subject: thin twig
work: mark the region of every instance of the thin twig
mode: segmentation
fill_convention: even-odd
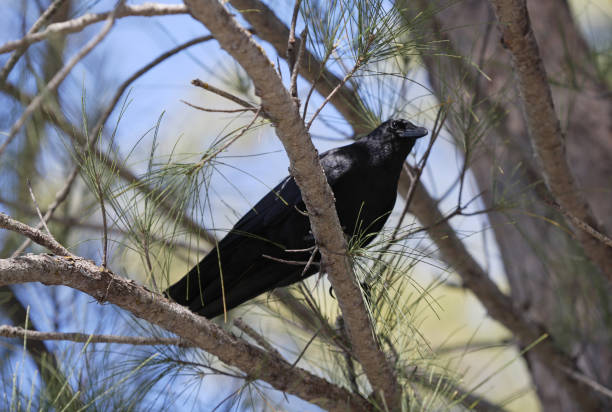
[[[315,90],[317,90],[318,83],[321,78],[324,77],[325,65],[331,54],[335,49],[334,45],[330,50],[329,49],[323,59],[319,65],[320,69],[317,75],[310,80],[312,84],[307,95],[307,97],[304,103],[302,118],[305,120],[306,119],[307,109],[311,98]],[[305,75],[308,76],[309,72],[306,72]],[[304,71],[304,68],[301,69]]]
[[[303,50],[304,44],[303,40],[300,45],[300,50],[296,57],[295,45],[296,41],[295,34],[295,29],[301,3],[301,0],[296,0],[295,3],[289,32],[287,50],[287,57],[289,65],[290,77],[290,93],[292,97],[297,98],[297,87],[296,83],[297,77],[297,73],[299,66],[299,55]]]
[[[147,266],[147,269],[149,273],[148,277],[151,279],[151,283],[155,291],[160,291],[157,285],[153,271],[153,266],[150,257],[150,250],[149,246],[150,240],[149,242],[150,237],[146,235],[143,241],[143,251],[145,258],[145,262]]]
[[[297,23],[297,19],[301,3],[301,0],[296,0],[294,6],[290,28],[288,39],[287,52],[287,60],[288,58],[290,72],[293,72],[294,68],[296,64],[295,43],[296,40],[295,35],[295,28]]]
[[[319,267],[320,268],[321,268],[321,264],[313,263],[314,258],[317,252],[318,252],[318,248],[319,247],[315,246],[300,276],[300,278],[304,278],[305,275],[310,266],[314,264],[314,265]]]
[[[328,322],[324,316],[318,311],[304,304],[296,297],[285,288],[280,288],[272,290],[271,294],[294,315],[298,318],[302,328],[307,328],[313,331],[320,329],[321,331],[319,334],[325,341],[346,351],[348,351],[349,344],[348,337],[340,336]]]
[[[0,47],[0,54],[15,50],[33,43],[41,41],[54,34],[64,34],[80,32],[89,25],[106,20],[110,15],[115,13],[115,11],[95,14],[90,13],[68,21],[51,24],[43,31],[27,35],[18,40],[10,41]],[[187,8],[184,4],[170,5],[150,3],[139,5],[124,5],[117,10],[115,17],[119,18],[131,16],[158,16],[182,14],[187,13]]]
[[[211,109],[202,107],[191,103],[181,99],[180,101],[185,104],[195,109],[206,112],[217,113],[238,113],[250,111],[254,111],[254,109],[245,108],[239,109]]]
[[[316,249],[317,247],[318,246],[314,246],[310,247],[302,249],[286,249],[283,251],[293,253],[306,252],[310,252]]]
[[[107,214],[105,204],[105,195],[102,189],[100,180],[101,178],[100,174],[96,173],[94,180],[95,188],[101,208],[102,220],[103,238],[102,242],[103,244],[103,248],[102,267],[107,269],[108,249],[108,233]]]
[[[220,148],[212,153],[204,156],[203,155],[202,159],[193,167],[196,168],[200,167],[226,149],[245,134],[252,126],[260,114],[262,108],[260,108],[255,111],[253,118],[248,125],[245,126],[241,131],[241,132],[227,142]]]
[[[442,346],[435,349],[435,353],[438,355],[442,355],[450,353],[460,351],[464,353],[460,356],[464,356],[466,353],[470,353],[482,350],[504,347],[508,347],[516,344],[516,340],[509,338],[505,339],[477,342],[463,342],[456,344],[446,346]]]
[[[29,179],[27,179],[27,186],[36,211],[40,221],[39,223],[43,226],[49,236],[53,238],[53,236],[50,231],[46,223],[46,220],[44,219],[37,201],[32,189],[31,184]]]
[[[135,336],[101,335],[70,332],[70,333],[34,331],[7,325],[0,325],[0,336],[11,338],[16,338],[51,341],[64,341],[98,343],[110,343],[136,345],[140,346],[143,345],[153,346],[158,345],[173,345],[183,347],[193,347],[194,345],[184,339],[180,338],[145,337]]]
[[[492,212],[498,211],[501,209],[495,206],[472,212],[463,212],[464,207],[457,207],[450,213],[446,215],[436,222],[430,225],[422,227],[412,230],[405,234],[401,236],[396,238],[395,241],[401,241],[405,239],[410,239],[415,235],[422,232],[427,231],[434,229],[439,226],[445,224],[451,219],[457,216],[462,216],[466,217],[479,215],[484,214],[488,214]]]
[[[44,222],[46,228],[46,222],[47,222],[51,219],[55,211],[59,206],[67,197],[70,192],[73,183],[77,177],[79,168],[75,166],[70,174],[63,187],[58,191],[52,204],[48,208],[45,214],[41,219],[41,222],[36,226],[36,230],[42,228]],[[20,255],[31,243],[31,239],[26,239],[13,253],[10,257],[15,257]],[[46,232],[50,233],[48,227]]]
[[[53,238],[37,229],[31,227],[23,223],[16,220],[5,214],[0,212],[0,227],[20,234],[29,238],[36,243],[47,248],[48,249],[58,255],[65,256],[73,256],[70,252],[60,244]]]
[[[290,87],[290,93],[293,98],[297,100],[298,96],[297,85],[297,81],[299,69],[302,60],[305,52],[307,35],[308,31],[308,25],[301,34],[300,41],[300,45],[296,62],[292,70],[291,76]]]
[[[216,94],[242,106],[246,108],[250,109],[254,111],[258,109],[250,103],[228,92],[222,90],[205,82],[204,82],[199,79],[194,79],[191,83],[195,86],[199,87]]]
[[[596,381],[590,378],[582,373],[578,372],[577,371],[566,367],[562,367],[561,369],[570,376],[574,379],[584,383],[590,387],[598,393],[603,395],[608,398],[612,399],[612,390],[602,385]]]
[[[314,120],[319,114],[325,106],[335,95],[343,86],[353,75],[357,71],[361,65],[361,57],[356,63],[351,71],[347,73],[340,83],[336,85],[336,86],[326,98],[322,104],[318,108],[307,124],[306,126],[306,130],[309,130]]]
[[[66,0],[54,0],[44,12],[39,17],[32,26],[25,36],[30,35],[36,32],[47,22]],[[0,72],[0,84],[4,84],[8,76],[20,58],[26,51],[29,45],[28,43],[14,51]]]
[[[287,260],[279,258],[264,254],[260,255],[267,259],[281,263],[298,266],[306,266],[306,268],[309,263],[309,261],[303,261]],[[309,264],[319,266],[319,264],[317,263],[312,263],[312,262]]]
[[[612,239],[607,236],[594,228],[582,220],[579,219],[569,211],[562,208],[557,203],[551,202],[547,202],[554,207],[559,211],[571,221],[573,225],[584,231],[600,241],[606,245],[612,248]]]
[[[319,328],[312,336],[305,346],[304,347],[298,356],[294,361],[291,366],[292,368],[296,366],[298,362],[299,362],[306,352],[307,350],[319,333],[321,328]]]
[[[30,103],[26,108],[20,117],[13,125],[10,130],[6,139],[0,148],[0,157],[33,112],[37,110],[44,100],[51,92],[55,91],[72,70],[77,63],[81,60],[103,40],[110,31],[115,21],[115,16],[119,6],[107,16],[107,22],[97,35],[93,38],[77,53],[70,60],[60,71],[56,73],[46,86],[43,89]]]

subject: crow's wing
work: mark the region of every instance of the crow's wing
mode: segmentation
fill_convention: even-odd
[[[176,284],[169,288],[168,293],[175,301],[200,313],[207,312],[218,303],[225,292],[227,309],[236,306],[246,299],[234,302],[229,302],[230,291],[241,289],[256,292],[255,296],[264,292],[259,284],[265,279],[258,279],[256,273],[268,265],[272,276],[282,278],[285,273],[279,273],[274,261],[262,257],[262,255],[279,255],[283,250],[295,248],[296,244],[308,234],[308,222],[307,217],[299,213],[296,208],[304,208],[299,189],[292,178],[287,177],[263,198],[245,215],[240,219],[232,229],[207,256]],[[273,279],[266,279],[265,284],[269,284]]]
[[[293,283],[301,279],[303,267],[282,263],[265,256],[271,256],[282,260],[305,261],[310,257],[310,252],[295,253],[285,251],[289,249],[305,249],[314,245],[300,190],[292,177],[287,177],[259,201],[249,212],[245,214],[211,252],[183,278],[169,289],[169,295],[177,302],[208,317],[213,317],[241,303],[276,287]],[[321,161],[331,186],[340,181],[354,159],[347,147],[330,150],[321,155]],[[305,275],[316,273],[314,265]]]

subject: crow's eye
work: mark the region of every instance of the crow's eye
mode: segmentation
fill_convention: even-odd
[[[391,124],[391,128],[394,129],[404,129],[404,125],[403,122],[399,121],[392,121]]]

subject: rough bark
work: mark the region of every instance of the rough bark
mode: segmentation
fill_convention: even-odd
[[[531,142],[540,161],[543,176],[554,199],[560,207],[589,225],[602,231],[606,231],[596,220],[588,203],[580,191],[571,172],[566,158],[565,139],[556,113],[546,72],[540,54],[538,44],[531,26],[531,22],[525,0],[504,1],[490,0],[495,8],[503,43],[511,53]],[[576,226],[574,233],[585,253],[598,268],[612,282],[612,249],[583,230]]]
[[[264,380],[278,390],[292,394],[326,409],[338,411],[357,410],[363,411],[371,409],[368,402],[359,396],[351,393],[283,360],[272,356],[267,352],[242,340],[227,332],[205,318],[196,315],[180,305],[172,303],[163,297],[134,283],[102,269],[91,262],[80,258],[30,254],[22,257],[10,259],[0,259],[0,286],[30,282],[40,282],[46,285],[64,285],[81,291],[90,295],[100,302],[110,302],[140,318],[164,328],[191,342],[196,346],[214,355],[227,364],[239,368],[250,378]]]
[[[258,95],[261,99],[263,110],[275,125],[277,135],[281,141],[290,160],[290,170],[301,191],[308,213],[312,230],[345,321],[356,359],[360,362],[377,395],[392,410],[399,410],[401,393],[394,371],[376,341],[371,323],[347,253],[347,244],[335,208],[334,197],[319,162],[318,153],[311,141],[300,115],[298,106],[284,87],[276,69],[260,46],[252,40],[250,33],[240,26],[223,5],[215,0],[192,1],[185,1],[191,15],[206,26],[224,49],[242,66],[254,83]]]
[[[463,95],[452,95],[463,105],[470,105],[474,96],[487,97],[488,103],[471,107],[481,118],[493,110],[504,115],[487,134],[478,152],[469,159],[471,169],[483,194],[484,203],[491,205],[500,200],[499,192],[511,200],[514,208],[502,213],[491,213],[488,217],[493,229],[511,288],[512,301],[525,317],[546,325],[565,352],[577,357],[582,370],[593,379],[609,387],[612,379],[611,331],[603,326],[611,305],[607,282],[588,262],[564,232],[545,220],[562,221],[563,217],[540,200],[552,198],[542,183],[543,178],[536,164],[521,111],[521,101],[515,85],[508,52],[502,48],[498,31],[488,29],[495,23],[493,11],[482,1],[466,1],[443,10],[446,1],[402,3],[415,13],[426,11],[428,7],[440,7],[442,11],[435,14],[427,31],[432,40],[446,40],[452,55],[470,56],[492,80],[487,81],[475,71],[462,66],[458,60],[423,56],[433,88],[441,101],[456,89]],[[585,43],[578,31],[565,1],[529,2],[535,34],[547,73],[553,78],[552,95],[565,137],[569,165],[583,195],[592,206],[595,216],[609,232],[612,222],[609,217],[612,212],[610,177],[612,170],[612,141],[609,137],[612,129],[612,101],[606,97],[605,88],[595,76]],[[559,386],[557,373],[544,366],[537,356],[528,353],[533,378],[544,409],[554,411],[571,411],[580,409]],[[453,128],[459,142],[462,136],[459,128]],[[482,58],[473,56],[474,50],[483,51]]]

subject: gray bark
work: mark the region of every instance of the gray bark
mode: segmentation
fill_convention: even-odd
[[[514,207],[502,213],[490,213],[488,217],[501,253],[514,305],[529,318],[546,326],[564,351],[576,357],[584,373],[605,386],[612,385],[612,330],[605,321],[611,307],[610,284],[585,255],[578,244],[563,230],[545,219],[550,219],[567,226],[560,214],[543,201],[553,199],[544,184],[544,179],[532,148],[509,55],[502,45],[493,13],[486,2],[473,0],[459,3],[436,14],[429,36],[447,39],[454,53],[470,57],[493,81],[487,81],[471,70],[465,82],[465,68],[451,59],[441,63],[439,58],[424,58],[431,80],[440,100],[446,99],[450,90],[462,90],[464,104],[469,104],[474,94],[488,99],[488,103],[472,107],[482,118],[486,109],[504,115],[486,135],[481,148],[468,159],[471,169],[488,205],[510,200]],[[552,95],[565,139],[568,164],[582,194],[591,206],[596,219],[608,233],[612,230],[612,202],[610,178],[612,170],[612,104],[605,86],[597,78],[586,47],[565,1],[529,2],[529,12],[542,57],[552,88]],[[580,409],[559,386],[559,372],[549,370],[534,353],[528,355],[529,365],[544,411],[574,411]],[[420,11],[432,3],[421,1],[416,6]],[[455,137],[462,142],[462,132],[455,126]]]

